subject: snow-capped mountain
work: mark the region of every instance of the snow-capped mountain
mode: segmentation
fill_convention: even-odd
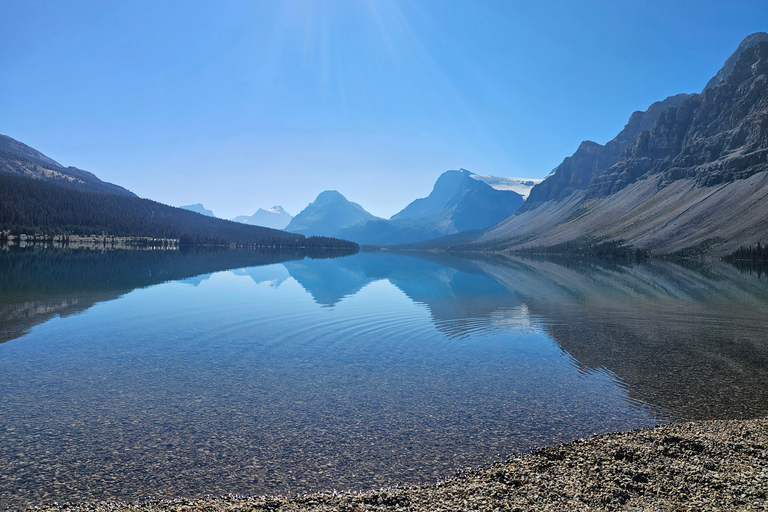
[[[281,206],[277,205],[272,207],[267,210],[260,208],[251,216],[239,216],[233,219],[233,221],[247,224],[263,226],[281,230],[286,228],[293,218],[293,216],[286,212]]]

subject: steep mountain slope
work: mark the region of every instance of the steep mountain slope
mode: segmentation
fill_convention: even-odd
[[[723,66],[718,72],[707,84],[704,89],[705,91],[718,85],[728,77],[732,71],[741,55],[745,50],[754,46],[760,42],[768,41],[768,33],[763,32],[759,32],[747,36],[739,45],[734,53],[728,58]]]
[[[341,237],[365,244],[386,245],[407,244],[465,231],[487,228],[508,217],[523,203],[523,197],[518,193],[511,190],[497,190],[465,169],[457,171],[447,171],[439,177],[428,197],[415,200],[387,221],[381,220],[351,227],[340,232]]]
[[[516,214],[479,237],[480,243],[498,248],[520,249],[579,241],[623,240],[639,248],[666,253],[694,246],[706,247],[714,254],[724,254],[743,244],[753,244],[768,237],[768,48],[767,35],[757,34],[746,39],[737,51],[738,57],[733,65],[727,64],[718,75],[725,76],[715,85],[708,85],[702,93],[685,97],[676,105],[658,112],[649,130],[629,130],[632,119],[623,132],[627,136],[637,133],[614,163],[607,165],[598,163],[609,145],[585,144],[570,160],[566,159],[554,174],[532,190],[529,200]]]
[[[644,131],[651,129],[660,113],[668,108],[678,106],[691,95],[680,94],[652,104],[645,112],[637,111],[633,113],[622,131],[613,139],[604,145],[589,141],[584,141],[573,155],[565,159],[548,178],[531,190],[528,200],[520,209],[520,213],[531,210],[545,202],[553,200],[561,200],[580,190],[586,190],[595,178],[618,161],[623,151]]]
[[[104,182],[91,173],[74,167],[65,167],[34,149],[8,136],[0,135],[0,172],[18,175],[53,182],[59,185],[74,189],[87,191],[113,193],[122,195],[135,196],[135,194],[120,186]]]
[[[358,204],[349,201],[341,194],[333,189],[319,194],[315,201],[311,203],[291,220],[287,227],[286,231],[308,235],[316,235],[338,237],[343,229],[373,220],[380,219],[365,210]]]
[[[239,216],[233,219],[236,222],[273,228],[274,229],[285,229],[293,218],[293,216],[286,212],[280,205],[274,206],[267,210],[260,208],[251,216]]]
[[[212,217],[216,217],[212,211],[207,209],[200,203],[189,205],[179,206],[179,208],[190,211],[198,213],[205,216]]]

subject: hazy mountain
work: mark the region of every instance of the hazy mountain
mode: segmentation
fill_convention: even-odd
[[[251,216],[239,216],[233,219],[236,222],[273,228],[274,229],[285,229],[293,218],[293,216],[286,212],[282,207],[278,205],[266,210],[260,208]]]
[[[480,177],[466,170],[462,169],[457,171],[447,171],[438,178],[431,193],[425,198],[417,199],[387,221],[383,220],[372,221],[346,229],[340,232],[341,237],[364,244],[383,245],[395,245],[421,241],[464,231],[487,228],[505,219],[514,213],[524,200],[522,195],[512,190],[495,188],[485,182],[483,178],[493,179],[490,177]]]
[[[343,195],[333,189],[319,194],[315,201],[311,203],[291,220],[287,227],[286,231],[308,235],[317,235],[335,237],[339,237],[342,230],[372,220],[379,220],[379,218],[364,210],[359,204],[348,201]]]
[[[0,172],[18,175],[45,181],[49,181],[69,188],[86,191],[111,193],[130,196],[136,195],[122,187],[101,180],[91,173],[74,167],[65,167],[36,150],[8,136],[0,135]]]
[[[741,244],[748,245],[765,239],[768,229],[768,81],[768,34],[759,33],[748,37],[701,94],[674,96],[653,105],[646,112],[633,114],[624,130],[605,146],[591,142],[582,143],[578,151],[562,163],[553,174],[532,189],[529,198],[515,215],[477,237],[476,241],[488,248],[515,249],[548,246],[577,241],[623,240],[637,247],[661,253],[667,253],[694,247],[718,254],[730,252]]]
[[[200,203],[189,205],[179,206],[179,208],[194,212],[210,217],[216,217],[212,211],[207,209]]]

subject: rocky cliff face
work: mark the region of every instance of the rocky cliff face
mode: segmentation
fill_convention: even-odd
[[[622,131],[613,139],[604,145],[589,141],[584,141],[573,155],[565,159],[548,178],[533,188],[527,201],[520,209],[520,213],[531,210],[545,202],[553,200],[561,200],[578,191],[588,189],[595,178],[618,161],[623,151],[633,143],[641,133],[652,128],[659,115],[667,109],[678,106],[691,96],[687,94],[678,94],[662,101],[653,103],[645,112],[639,111],[634,112]]]
[[[479,242],[500,249],[520,249],[569,243],[619,240],[656,252],[667,253],[695,246],[706,246],[714,254],[724,254],[743,244],[749,245],[768,238],[768,71],[768,34],[754,34],[746,39],[701,94],[675,96],[654,105],[644,113],[635,113],[623,131],[607,145],[584,143],[575,154],[564,161],[554,174],[532,190],[527,202],[516,214],[478,237]]]
[[[747,178],[759,172],[768,170],[768,40],[739,52],[740,56],[728,75],[715,86],[706,88],[702,94],[693,95],[676,108],[670,108],[660,114],[652,129],[641,134],[616,163],[597,178],[587,194],[587,198],[603,197],[617,192],[639,179],[657,175],[662,175],[662,186],[679,179],[693,179],[699,186],[712,186]]]
[[[705,91],[718,85],[726,79],[733,70],[738,60],[744,51],[758,44],[759,43],[768,41],[768,33],[760,32],[747,36],[739,45],[734,53],[728,58],[723,66],[718,72],[707,84],[704,89]]]

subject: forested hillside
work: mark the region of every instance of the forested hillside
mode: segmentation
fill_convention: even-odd
[[[204,244],[244,244],[281,247],[324,247],[355,248],[356,244],[336,239],[315,237],[307,238],[302,235],[212,218],[146,199],[110,193],[88,192],[62,187],[50,182],[0,172],[0,230],[13,234],[82,235],[106,234],[123,237],[146,237],[179,239],[181,243]]]

